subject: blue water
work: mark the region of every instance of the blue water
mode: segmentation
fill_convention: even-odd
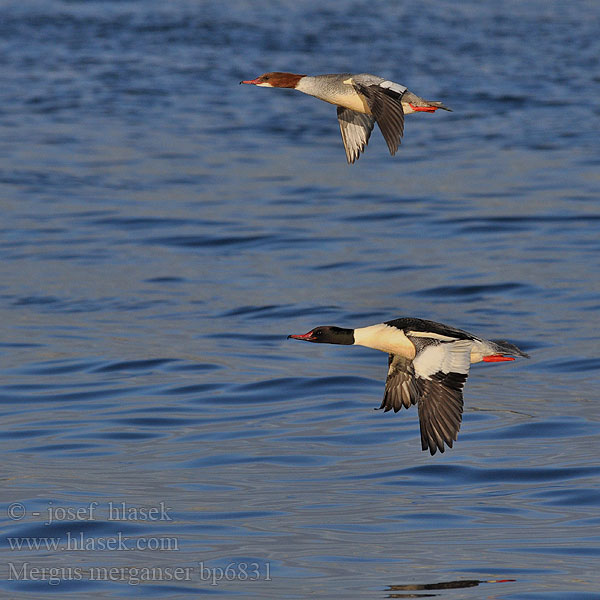
[[[599,481],[600,287],[598,4],[590,0],[511,2],[199,2],[175,0],[166,2],[3,2],[0,23],[0,182],[2,215],[0,242],[1,403],[0,596],[8,598],[185,598],[205,595],[265,599],[297,598],[588,599],[600,597]],[[385,355],[362,348],[305,344],[285,339],[320,324],[361,326],[407,315],[439,320],[485,337],[509,339],[531,354],[532,360],[474,367],[465,388],[465,418],[455,447],[440,456],[421,452],[416,409],[395,414],[378,412],[387,365]],[[419,95],[445,101],[455,112],[407,116],[403,145],[392,159],[377,129],[363,157],[350,168],[345,158],[333,107],[297,93],[237,85],[270,69],[305,73],[374,72],[406,85]]]

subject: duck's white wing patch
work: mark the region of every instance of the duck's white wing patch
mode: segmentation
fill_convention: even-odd
[[[379,86],[383,88],[388,89],[396,93],[401,95],[408,90],[406,87],[392,81],[386,80],[379,82]]]
[[[359,157],[361,152],[363,152],[367,144],[373,128],[375,120],[372,116],[354,111],[344,107],[338,106],[337,113],[341,134],[345,149],[347,160],[349,164],[354,163]]]
[[[468,374],[470,365],[470,354],[473,343],[471,340],[457,340],[453,341],[442,341],[428,345],[421,350],[416,356],[414,360],[414,366],[415,372],[420,378],[428,379],[436,373],[440,372],[446,374],[451,372],[463,374]],[[445,337],[429,335],[430,338],[437,339]]]

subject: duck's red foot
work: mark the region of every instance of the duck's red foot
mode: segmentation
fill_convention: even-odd
[[[485,362],[493,362],[514,361],[515,359],[516,358],[500,355],[487,355],[489,356],[484,356],[482,360]]]
[[[426,107],[416,106],[410,103],[409,102],[410,107],[416,112],[435,112],[438,108],[439,107],[428,106]]]

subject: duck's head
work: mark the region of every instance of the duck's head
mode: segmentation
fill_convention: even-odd
[[[287,337],[289,338],[316,343],[324,343],[348,345],[354,344],[354,340],[353,329],[347,329],[334,326],[319,326],[304,334],[292,334]]]
[[[267,72],[252,80],[244,80],[239,83],[244,84],[248,84],[265,87],[296,88],[297,83],[306,75],[284,72]]]

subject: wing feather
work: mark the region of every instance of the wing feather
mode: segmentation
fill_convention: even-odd
[[[429,450],[432,456],[438,450],[443,453],[445,449],[444,443],[451,448],[458,435],[462,419],[463,405],[462,391],[467,378],[467,374],[457,373],[445,373],[439,372],[422,381],[423,392],[418,403],[422,445],[423,450]]]
[[[347,160],[350,165],[358,159],[368,143],[374,124],[375,120],[373,116],[357,112],[350,109],[338,106],[337,113],[341,134],[345,149]]]
[[[391,155],[395,154],[401,141],[404,131],[404,113],[401,102],[402,93],[390,88],[385,88],[378,85],[365,85],[355,84],[357,90],[365,96],[370,109],[379,127],[386,142]]]
[[[470,352],[473,342],[469,339],[458,339],[433,333],[430,338],[423,334],[409,338],[417,349],[417,356],[412,360],[390,353],[388,361],[388,373],[383,400],[380,407],[386,411],[398,412],[402,408],[418,404],[422,450],[428,450],[432,456],[438,451],[442,453],[456,441],[462,420],[463,408],[463,389],[468,376],[470,365]]]
[[[383,401],[380,407],[386,412],[392,409],[397,412],[403,407],[408,408],[412,405],[416,404],[419,396],[419,392],[416,380],[413,366],[411,361],[398,355],[389,354],[388,363],[389,366]]]

